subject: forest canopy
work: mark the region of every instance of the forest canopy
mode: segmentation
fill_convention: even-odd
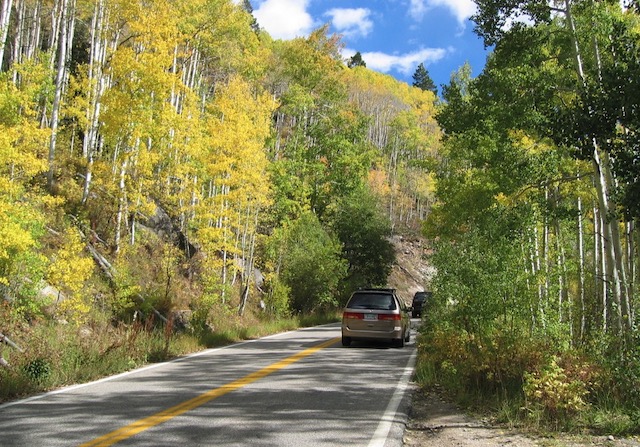
[[[383,284],[393,259],[387,240],[394,228],[411,228],[416,231],[432,200],[433,182],[421,167],[437,150],[439,144],[434,95],[358,66],[350,69],[340,55],[341,41],[322,27],[303,38],[276,42],[257,27],[248,2],[239,5],[229,0],[150,1],[108,0],[2,0],[0,90],[0,291],[14,313],[33,319],[46,311],[80,325],[94,309],[109,309],[120,319],[151,305],[165,315],[175,309],[192,309],[206,321],[213,305],[243,313],[248,300],[274,302],[267,312],[286,313],[337,306],[352,287]],[[342,247],[350,236],[339,229],[355,225],[339,208],[359,194],[376,198],[362,204],[379,225],[368,242],[382,247],[385,254],[366,275],[368,259],[355,259]],[[55,300],[39,292],[50,286],[58,292]],[[314,257],[299,247],[324,249]],[[256,268],[266,282],[256,289]],[[321,280],[310,277],[323,270],[328,276]],[[309,290],[297,292],[306,280]]]

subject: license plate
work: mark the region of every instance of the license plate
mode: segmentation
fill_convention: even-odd
[[[377,314],[364,314],[364,320],[373,321],[379,320]]]

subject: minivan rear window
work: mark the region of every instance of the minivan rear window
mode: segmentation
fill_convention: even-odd
[[[347,306],[348,308],[357,309],[396,310],[396,303],[391,294],[380,294],[356,293],[351,298]]]

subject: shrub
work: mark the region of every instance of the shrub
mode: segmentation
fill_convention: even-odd
[[[51,367],[49,361],[45,359],[41,358],[37,358],[24,365],[23,370],[26,376],[35,382],[41,383],[48,379],[51,374]]]
[[[340,243],[322,227],[315,214],[309,212],[304,214],[297,220],[279,231],[275,231],[270,243],[274,246],[270,251],[274,257],[280,261],[281,267],[281,280],[289,288],[291,300],[290,306],[292,310],[305,313],[321,309],[331,308],[337,305],[336,296],[339,282],[346,275],[346,264],[340,256],[341,252]]]
[[[279,279],[276,274],[272,274],[266,282],[268,292],[264,299],[264,313],[270,317],[287,317],[290,313],[289,304],[290,292],[290,288],[281,281]]]
[[[605,367],[608,373],[608,382],[605,388],[620,405],[632,411],[640,412],[640,336],[637,334],[627,348],[622,349],[617,353],[611,353],[605,356]]]
[[[574,365],[570,367],[561,367],[558,356],[554,356],[547,365],[540,370],[525,374],[524,390],[526,402],[526,409],[532,414],[537,414],[541,412],[544,417],[550,420],[556,421],[570,417],[590,407],[588,399],[591,382],[594,378],[594,373],[588,364]]]
[[[474,334],[447,324],[439,324],[432,321],[427,321],[419,340],[419,364],[428,362],[429,366],[419,365],[422,375],[432,384],[437,383],[458,394],[463,394],[471,391],[480,395],[492,395],[498,392],[505,396],[520,397],[525,373],[537,368],[542,361],[544,348],[536,339],[514,331],[509,331],[497,324],[493,331],[481,335]]]

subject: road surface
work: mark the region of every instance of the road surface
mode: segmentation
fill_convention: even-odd
[[[0,405],[0,446],[265,446],[351,446],[384,447],[401,446],[408,404],[407,387],[415,360],[414,339],[401,350],[385,344],[355,343],[349,349],[341,346],[339,324],[334,324],[290,332],[216,349],[212,349],[165,363],[157,364],[87,384],[67,388],[28,399]]]

